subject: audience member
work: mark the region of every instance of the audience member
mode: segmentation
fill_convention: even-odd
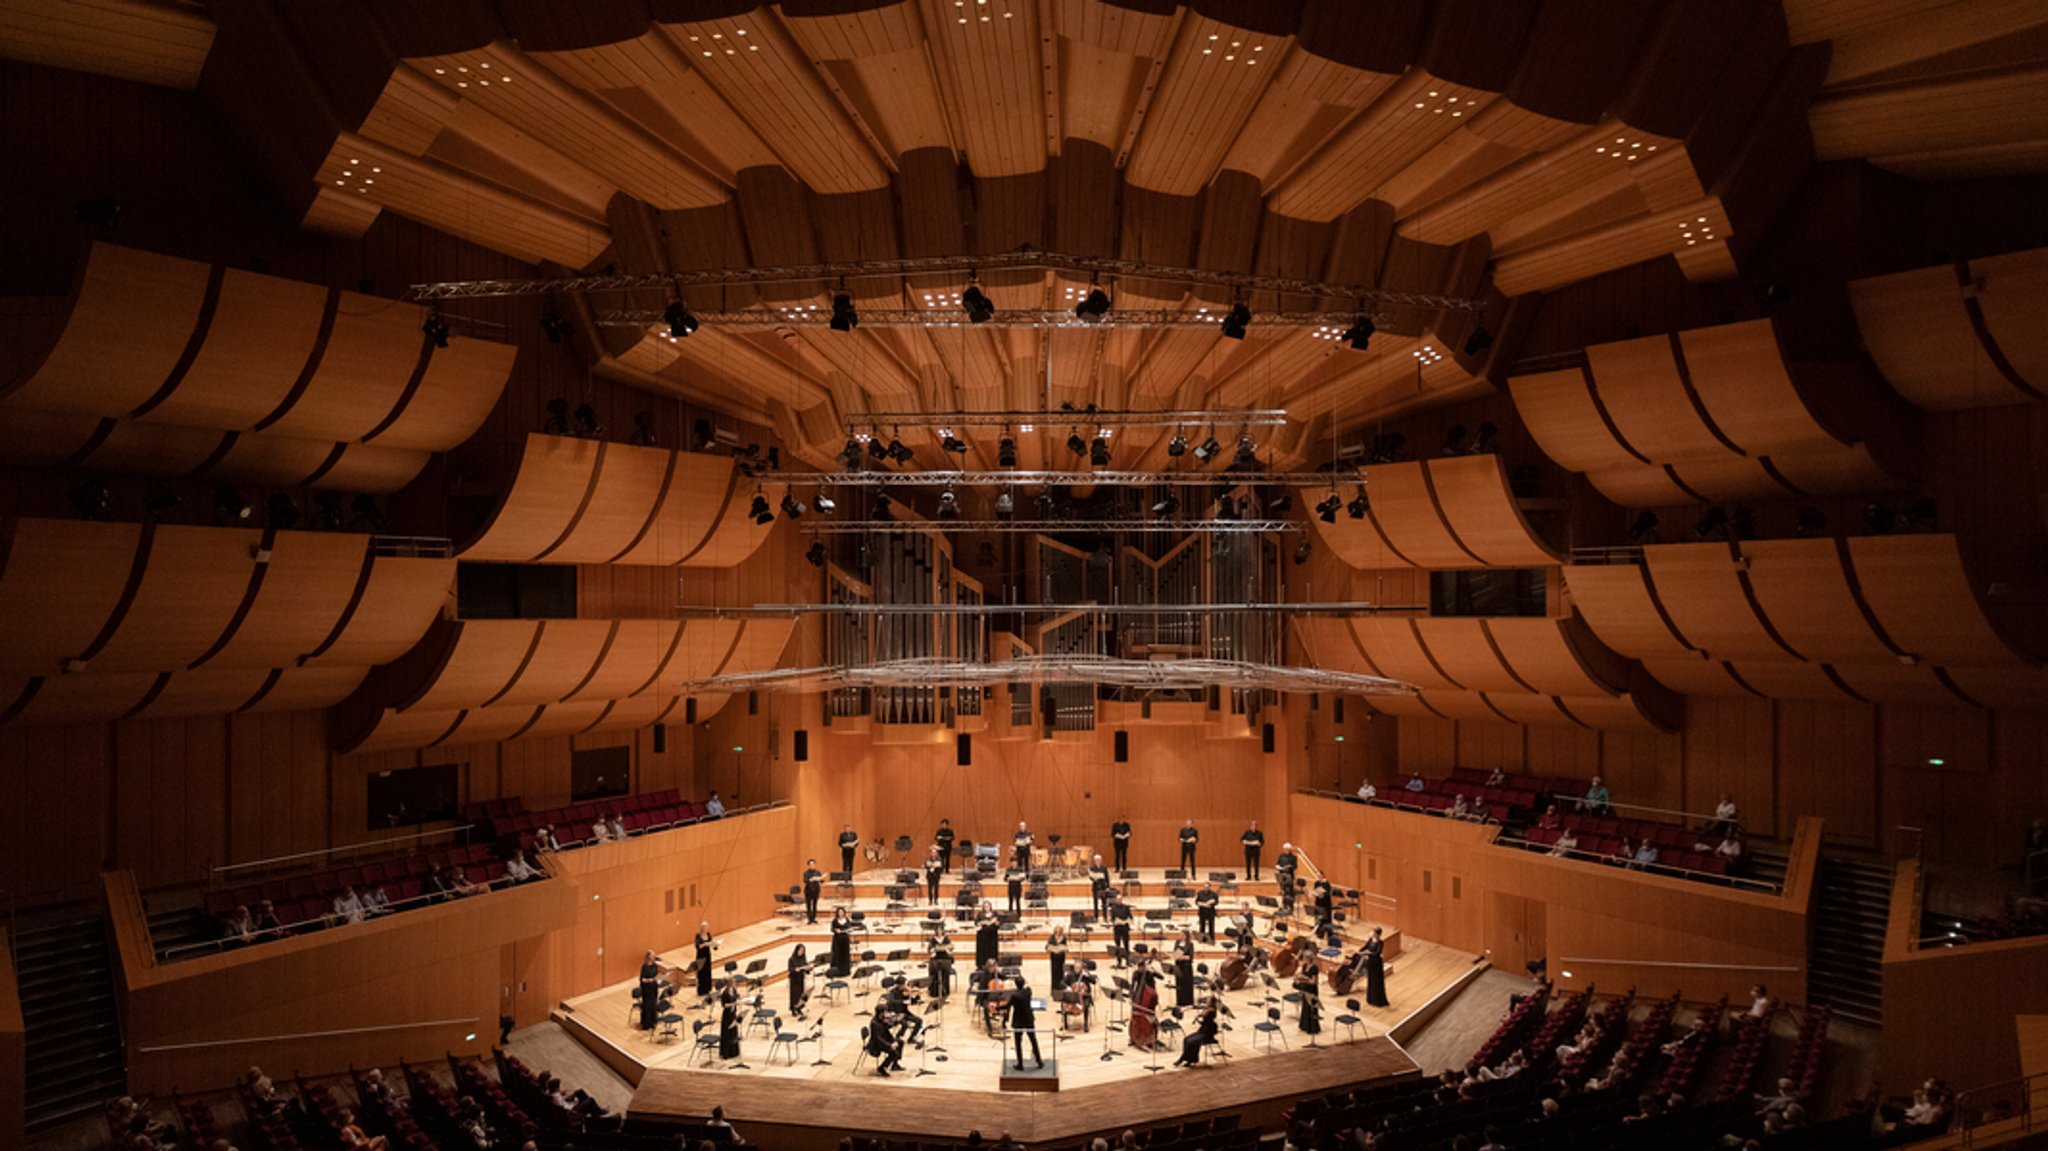
[[[1563,856],[1578,848],[1580,842],[1573,831],[1566,829],[1560,833],[1558,837],[1553,843],[1549,854],[1556,856]]]
[[[223,937],[231,942],[246,944],[254,941],[257,930],[256,922],[246,906],[238,905],[227,915],[222,917],[221,921]]]
[[[1759,1094],[1754,1095],[1759,1117],[1782,1113],[1788,1107],[1797,1103],[1799,1099],[1794,1079],[1780,1077],[1777,1081],[1775,1093],[1767,1095]]]
[[[540,873],[527,861],[523,852],[515,850],[506,861],[506,874],[514,883],[523,883],[540,877]]]
[[[609,825],[604,816],[600,815],[594,819],[590,829],[590,837],[593,842],[601,843],[610,841],[612,837]]]
[[[551,852],[560,850],[560,845],[555,836],[551,825],[544,825],[534,833],[534,849],[539,852]]]
[[[1453,804],[1448,813],[1451,818],[1462,820],[1472,818],[1471,808],[1465,795],[1461,793],[1455,796]]]
[[[267,898],[259,902],[255,918],[255,928],[259,935],[275,937],[288,934],[277,914],[273,902]]]
[[[1359,799],[1370,802],[1377,797],[1377,789],[1369,778],[1361,782],[1356,794]]]
[[[1659,851],[1653,842],[1646,838],[1638,846],[1632,866],[1636,869],[1640,870],[1657,863],[1659,858]]]
[[[1592,779],[1583,799],[1583,807],[1589,814],[1604,815],[1608,813],[1611,807],[1611,799],[1609,790],[1604,783],[1603,778],[1596,775]]]
[[[1419,772],[1413,774],[1405,786],[1409,792],[1422,792],[1426,790],[1428,785],[1424,777]]]
[[[1737,825],[1737,807],[1730,794],[1723,792],[1720,797],[1714,812],[1714,817],[1703,826],[1703,832],[1708,835],[1723,836],[1733,833]]]
[[[1557,804],[1551,803],[1539,818],[1536,826],[1541,830],[1556,830],[1562,826],[1562,820]]]
[[[615,841],[624,841],[628,836],[620,815],[615,812],[609,816],[608,828],[611,839]]]
[[[356,1122],[352,1111],[344,1109],[340,1112],[340,1116],[335,1128],[338,1137],[343,1148],[365,1151],[387,1151],[388,1142],[385,1136],[368,1136]]]
[[[342,893],[336,896],[333,902],[333,915],[342,924],[360,924],[366,916],[365,907],[352,885],[345,887]]]
[[[374,916],[388,913],[391,900],[381,885],[363,894],[361,900],[366,916]]]
[[[1485,786],[1498,788],[1506,786],[1508,781],[1504,769],[1497,767],[1489,775]]]
[[[706,805],[706,813],[713,818],[719,818],[726,814],[726,809],[717,791],[712,790]]]

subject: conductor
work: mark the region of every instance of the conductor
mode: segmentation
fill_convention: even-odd
[[[1023,1054],[1025,1039],[1029,1038],[1035,1067],[1041,1069],[1044,1065],[1035,1028],[1035,1013],[1032,1001],[1032,992],[1021,973],[1016,980],[1016,986],[1010,993],[1008,1026],[1014,1039],[1016,1059],[1015,1066],[1020,1071],[1023,1067]]]

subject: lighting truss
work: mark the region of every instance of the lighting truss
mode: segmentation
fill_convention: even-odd
[[[1318,692],[1359,695],[1413,695],[1417,689],[1402,681],[1336,670],[1215,659],[1143,660],[1087,655],[1026,655],[988,663],[925,657],[852,665],[781,669],[721,675],[678,682],[676,689],[685,694],[725,694],[763,690],[813,691],[850,687],[988,687],[1025,683],[1087,683],[1143,690],[1186,690],[1216,687],[1297,693]]]
[[[1352,602],[1212,603],[1140,603],[1106,604],[1099,602],[1065,603],[799,603],[721,607],[687,603],[677,605],[680,615],[709,618],[778,617],[808,614],[863,616],[921,615],[968,616],[1007,616],[1025,614],[1065,615],[1075,613],[1091,613],[1104,616],[1260,614],[1355,615],[1427,615],[1427,604],[1390,605],[1356,601]]]
[[[1358,310],[1393,309],[1481,312],[1485,302],[1467,297],[1396,291],[1345,284],[1038,251],[1027,248],[1008,253],[896,259],[628,275],[581,276],[552,279],[446,281],[411,285],[406,298],[416,301],[542,295],[554,292],[600,292],[812,282],[841,282],[852,278],[933,275],[957,278],[1006,271],[1064,272],[1092,280],[1121,277],[1217,288],[1236,294],[1267,292],[1353,301]],[[869,313],[863,308],[862,322],[869,323]],[[1347,325],[1356,315],[1347,314],[1343,319]]]
[[[986,427],[1007,428],[1027,426],[1109,428],[1277,427],[1288,424],[1287,409],[1201,410],[1087,410],[1059,409],[1036,411],[880,412],[853,413],[844,419],[849,430],[896,428]]]
[[[1216,327],[1226,316],[1222,312],[1169,309],[1115,309],[1096,321],[1083,320],[1070,309],[1001,310],[985,321],[970,322],[962,312],[951,308],[878,308],[862,306],[858,313],[861,327],[1073,329],[1180,329]],[[778,308],[770,307],[716,311],[692,310],[691,314],[704,325],[722,328],[782,328],[827,326],[831,312],[821,308]],[[1345,330],[1356,321],[1357,312],[1288,311],[1257,313],[1254,330]],[[646,329],[666,322],[661,310],[620,308],[601,311],[595,322],[601,326]]]
[[[1329,473],[1232,472],[1219,468],[1213,471],[1081,471],[1020,469],[936,471],[761,472],[753,477],[765,484],[784,484],[800,487],[848,487],[1041,486],[1078,485],[1129,486],[1175,485],[1179,486],[1252,485],[1275,485],[1319,489],[1330,487],[1331,478]],[[1356,476],[1340,476],[1340,484],[1358,483]]]
[[[883,533],[911,528],[931,529],[952,533],[1160,533],[1251,534],[1301,531],[1303,526],[1294,520],[1244,519],[1224,520],[1206,519],[1084,519],[938,520],[912,519],[820,520],[807,517],[796,525],[803,533],[829,535]]]

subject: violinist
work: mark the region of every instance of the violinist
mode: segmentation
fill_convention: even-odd
[[[1217,1041],[1219,1001],[1213,995],[1205,1002],[1196,1018],[1195,1025],[1188,1030],[1180,1056],[1175,1062],[1175,1067],[1190,1067],[1199,1063],[1201,1048]]]
[[[883,1000],[884,1006],[900,1017],[899,1025],[895,1038],[900,1042],[912,1042],[922,1046],[922,1034],[925,1024],[915,1010],[918,1000],[914,993],[909,989],[906,977],[898,974],[887,980]]]
[[[903,1045],[894,1035],[894,1030],[899,1021],[892,1010],[885,1005],[877,1009],[868,1028],[864,1029],[868,1052],[877,1059],[876,1073],[885,1079],[892,1068],[900,1069]]]

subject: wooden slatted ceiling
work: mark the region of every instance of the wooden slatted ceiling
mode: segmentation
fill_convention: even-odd
[[[1300,165],[1310,153],[1358,111],[1377,99],[1400,78],[1394,73],[1364,71],[1298,50],[1284,55],[1274,79],[1233,143],[1222,164],[1225,169],[1249,173],[1266,186]]]
[[[2037,171],[2045,151],[2039,142],[2048,137],[2048,69],[2036,68],[2000,71],[1910,84],[1878,86],[1823,94],[1812,105],[1809,116],[1818,160],[1864,158],[1880,167],[1922,177],[1993,174],[2002,171]],[[1971,154],[1991,152],[1994,163],[1971,165]],[[2002,110],[1997,116],[1984,114],[1989,107]]]
[[[1428,651],[1422,644],[1411,620],[1399,618],[1366,617],[1351,621],[1358,646],[1382,675],[1408,683],[1426,691],[1447,689],[1461,690],[1463,686],[1451,678],[1433,662]]]
[[[1644,549],[1644,562],[1660,601],[1673,624],[1690,645],[1717,659],[1778,659],[1801,656],[1774,637],[1769,625],[1758,613],[1750,597],[1735,552],[1723,543],[1654,545]]]
[[[675,469],[699,453],[685,454],[608,442],[589,482],[588,494],[565,534],[544,547],[544,558],[554,563],[606,563],[629,547],[647,529]]]
[[[447,711],[483,707],[512,684],[526,664],[541,635],[542,621],[506,620],[470,620],[457,623],[450,644],[431,680],[397,705],[403,710]]]
[[[226,268],[204,337],[186,372],[154,407],[146,403],[135,414],[150,421],[227,429],[247,429],[277,409],[285,400],[317,347],[328,292],[313,285]]]
[[[357,440],[378,426],[397,405],[420,356],[422,309],[416,305],[344,291],[340,295],[329,334],[313,372],[302,394],[265,431],[278,435],[335,440]]]
[[[363,588],[338,635],[309,662],[324,666],[371,666],[392,661],[415,645],[452,599],[456,560],[397,556],[378,556],[372,561]]]
[[[1733,454],[1731,446],[1701,419],[1673,356],[1670,337],[1662,335],[1588,346],[1586,351],[1596,389],[1622,440],[1647,458],[1659,461],[1711,458]]]
[[[184,668],[208,652],[227,631],[246,597],[262,534],[259,530],[161,525],[154,528],[145,566],[115,630],[92,659],[95,666],[111,671],[158,671]]]
[[[1419,567],[1446,568],[1481,566],[1481,562],[1460,544],[1444,521],[1428,481],[1424,463],[1417,462],[1372,468],[1367,471],[1367,486],[1373,518],[1398,551]]]
[[[96,415],[127,412],[147,401],[171,375],[201,319],[208,292],[209,268],[204,264],[106,244],[92,246],[72,309],[61,335],[33,373],[6,386],[4,396],[7,406]],[[138,300],[148,300],[148,307],[137,308]]]
[[[409,402],[391,424],[368,441],[376,447],[444,451],[464,441],[482,425],[508,380],[518,351],[516,345],[452,336],[447,347],[432,349],[424,375]]]
[[[355,533],[276,532],[266,570],[245,615],[220,649],[207,658],[203,666],[232,667],[289,667],[319,646],[331,633],[352,600],[369,537]]]
[[[1046,79],[1041,49],[1040,6],[1017,0],[991,0],[988,11],[969,16],[948,0],[918,0],[933,62],[959,148],[977,175],[996,177],[1035,172],[1045,167],[1049,140]]]
[[[1533,686],[1521,680],[1501,659],[1481,620],[1474,617],[1428,617],[1412,621],[1418,638],[1440,668],[1452,679],[1472,691],[1516,693],[1529,693]]]
[[[1563,562],[1563,556],[1538,537],[1520,511],[1508,483],[1505,466],[1496,454],[1435,459],[1426,464],[1440,511],[1462,545],[1489,566],[1549,566]]]
[[[489,706],[556,704],[585,681],[597,667],[615,628],[614,621],[599,619],[547,620],[517,676],[496,696],[486,701]]]
[[[1484,630],[1514,679],[1541,694],[1565,696],[1612,696],[1620,693],[1623,685],[1600,679],[1589,663],[1589,653],[1581,650],[1581,643],[1593,644],[1589,632],[1582,641],[1569,631],[1564,619],[1503,617],[1484,620]]]
[[[1191,15],[1180,24],[1175,43],[1130,154],[1127,169],[1129,179],[1138,186],[1174,195],[1194,195],[1209,183],[1291,49],[1291,38],[1252,32],[1199,15]],[[1087,93],[1092,99],[1111,94]]]
[[[1998,634],[1985,612],[1952,534],[1853,537],[1847,544],[1860,589],[1887,634],[1905,652],[1939,665],[2015,666],[2026,662],[2025,657]]]
[[[1292,661],[1298,664],[1358,674],[1379,675],[1380,671],[1365,659],[1348,621],[1334,617],[1299,615],[1293,621],[1297,645],[1296,656]]]
[[[1601,641],[1623,655],[1646,661],[1665,658],[1693,661],[1700,657],[1671,627],[1651,593],[1644,568],[1633,564],[1592,566],[1575,565],[1564,568],[1564,580],[1574,606]]]
[[[62,671],[65,662],[84,653],[113,617],[130,577],[142,532],[139,525],[78,522],[22,517],[5,524],[10,536],[0,577],[0,619],[6,620],[7,642],[0,645],[0,668],[29,675],[53,676]]]
[[[2037,399],[2048,393],[2048,337],[2039,318],[2048,308],[2048,248],[1975,259],[1968,264],[1969,277],[1984,284],[1976,299],[1990,338],[2017,376],[2029,386]]]
[[[879,135],[884,154],[899,157],[918,148],[944,149],[950,156],[952,145],[935,76],[925,53],[924,38],[915,9],[909,5],[896,5],[849,13],[800,17],[785,13],[782,18],[790,36],[811,60],[821,63],[826,83],[836,83],[862,124]]]
[[[1841,441],[1824,428],[1807,407],[1789,373],[1772,319],[1760,319],[1682,332],[1678,338],[1691,384],[1713,425],[1738,448],[1752,455],[1776,455],[1796,448],[1821,449],[1840,447]]]
[[[1589,276],[1683,251],[1689,245],[1698,246],[1699,234],[1688,240],[1683,230],[1698,223],[1712,224],[1715,239],[1731,237],[1734,229],[1717,197],[1707,196],[1696,201],[1615,224],[1598,227],[1558,241],[1498,258],[1493,267],[1495,286],[1505,294],[1516,295],[1558,287]]]
[[[1900,394],[1924,409],[1951,410],[2027,402],[2048,391],[2048,350],[2041,346],[2034,317],[2048,306],[2048,248],[1971,261],[1962,275],[1954,266],[1938,266],[1850,282],[1849,295],[1864,342],[1881,373]],[[1974,302],[1993,344],[2035,396],[2013,382],[1998,365],[1974,325],[1964,290],[1965,281],[1982,281]]]
[[[717,182],[730,187],[739,169],[778,164],[780,159],[753,128],[718,95],[705,74],[691,68],[671,38],[656,29],[633,40],[578,49],[535,53],[533,58],[581,89],[600,95],[658,137],[667,140]],[[709,187],[696,191],[699,196],[710,196]],[[667,195],[655,203],[669,203]]]
[[[1587,372],[1575,367],[1509,378],[1509,391],[1531,436],[1546,455],[1568,469],[1588,473],[1631,470],[1648,462],[1617,438],[1595,399],[1591,377]]]
[[[213,21],[189,4],[151,0],[49,0],[45,2],[0,4],[0,56],[184,90],[195,89],[217,32]]]
[[[1810,659],[1834,663],[1894,661],[1900,653],[1875,626],[1859,602],[1835,541],[1831,539],[1745,541],[1741,546],[1749,584],[1766,617],[1791,646]]]
[[[1406,73],[1304,162],[1280,178],[1272,192],[1271,205],[1278,213],[1310,220],[1329,221],[1372,196],[1379,187],[1438,144],[1494,100],[1496,95],[1435,77],[1418,67]]]
[[[1484,139],[1534,138],[1551,142],[1549,147],[1407,217],[1401,223],[1401,233],[1441,243],[1492,231],[1497,252],[1529,246],[1509,238],[1536,235],[1560,221],[1582,219],[1582,213],[1619,191],[1625,208],[1565,229],[1565,235],[1636,213],[1650,206],[1636,183],[1643,168],[1676,161],[1690,173],[1682,142],[1612,121],[1589,128],[1548,120],[1501,100],[1479,116],[1465,134]],[[1486,120],[1514,120],[1511,131],[1492,132]],[[1691,196],[1701,194],[1695,178]]]

